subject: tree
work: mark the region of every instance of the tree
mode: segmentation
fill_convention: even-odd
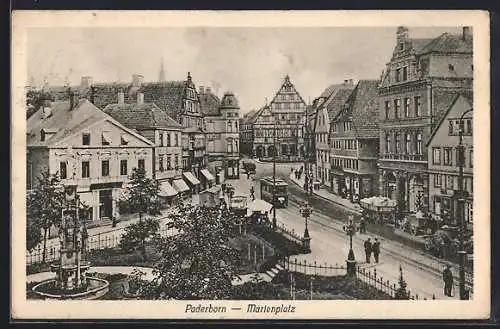
[[[61,222],[62,210],[64,203],[65,195],[63,187],[57,174],[51,176],[48,171],[42,173],[40,177],[38,177],[38,183],[34,189],[29,192],[27,202],[28,222],[32,221],[31,225],[27,225],[27,229],[40,228],[43,232],[43,254],[42,261],[45,262],[46,258],[46,244],[49,230],[53,226],[58,226]],[[27,236],[33,236],[33,232],[27,231]]]
[[[54,97],[48,92],[41,90],[37,90],[31,89],[27,91],[26,96],[26,104],[28,108],[27,114],[27,118],[28,118],[41,108],[40,107],[44,105],[45,100],[54,100]]]
[[[178,299],[182,300],[203,299],[224,299],[232,295],[232,281],[236,276],[236,264],[240,257],[238,251],[229,246],[230,222],[235,218],[228,210],[216,208],[202,207],[196,207],[181,204],[178,211],[170,216],[173,228],[177,230],[177,234],[170,237],[159,237],[154,240],[154,244],[160,255],[154,266],[154,279],[143,283],[140,289],[142,296],[151,299]]]
[[[159,190],[159,186],[156,180],[146,177],[146,171],[142,168],[133,168],[129,183],[125,191],[125,197],[122,201],[126,207],[130,209],[132,213],[138,212],[139,216],[139,222],[142,222],[142,217],[143,213],[148,212],[153,215],[158,214],[158,206],[159,200],[158,196]]]
[[[158,219],[154,218],[147,218],[141,222],[135,223],[130,225],[125,228],[125,232],[122,236],[120,242],[120,248],[126,252],[130,252],[135,250],[139,248],[144,259],[146,259],[146,255],[145,244],[146,240],[155,236],[159,229],[160,224]]]
[[[65,195],[64,186],[59,177],[58,173],[52,175],[47,171],[41,174],[37,179],[38,183],[35,188],[28,192],[27,201],[27,247],[29,251],[37,246],[43,240],[43,252],[42,261],[46,262],[46,245],[50,228],[54,226],[58,228],[61,224],[62,211],[65,206]],[[89,207],[84,204],[80,203],[79,208],[80,220],[87,216]]]
[[[27,227],[26,242],[26,250],[31,251],[37,247],[42,241],[42,229],[39,225],[39,222],[35,220],[28,218],[27,221]]]

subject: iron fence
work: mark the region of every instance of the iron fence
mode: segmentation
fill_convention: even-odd
[[[279,264],[286,270],[290,272],[294,272],[301,273],[306,275],[329,276],[338,276],[346,274],[346,267],[338,264],[332,265],[325,263],[318,263],[315,261],[312,263],[308,263],[307,260],[300,261],[296,258],[293,260],[291,260],[287,257],[280,259]]]
[[[115,248],[119,246],[123,232],[117,233],[118,230],[92,235],[87,238],[85,249],[86,251],[106,249],[107,248]],[[39,246],[31,251],[26,253],[26,264],[30,265],[44,262],[43,261],[43,247],[39,245]],[[52,262],[60,259],[60,246],[51,245],[47,249],[45,259],[46,262]],[[173,236],[178,233],[174,228],[162,227],[158,232],[160,236],[167,237]]]

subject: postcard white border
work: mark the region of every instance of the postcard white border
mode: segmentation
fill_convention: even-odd
[[[270,11],[179,12],[158,11],[14,11],[12,18],[12,156],[12,219],[12,280],[11,284],[12,318],[17,319],[93,319],[102,318],[115,319],[134,318],[155,319],[481,319],[488,318],[490,313],[490,109],[490,79],[489,14],[485,11]],[[412,27],[423,26],[472,26],[474,37],[474,139],[475,143],[474,190],[474,235],[475,249],[474,272],[474,299],[470,301],[427,300],[409,301],[211,301],[213,305],[225,305],[228,309],[232,307],[242,307],[243,311],[229,311],[225,314],[198,313],[193,315],[185,312],[187,301],[172,302],[142,301],[75,301],[55,302],[26,300],[25,246],[26,204],[25,197],[26,143],[25,132],[26,128],[24,87],[26,83],[27,62],[26,43],[27,29],[34,27],[183,27],[191,26],[290,27],[336,26],[343,27],[400,26]],[[251,302],[260,305],[287,304],[291,303],[296,306],[296,313],[283,313],[278,316],[271,314],[245,313],[246,305]],[[206,306],[210,301],[202,301]]]

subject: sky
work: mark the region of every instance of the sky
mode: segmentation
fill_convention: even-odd
[[[272,99],[287,73],[306,103],[317,97],[330,85],[349,79],[378,79],[390,58],[396,41],[396,27],[301,27],[269,28],[249,27],[227,28],[223,27],[163,28],[66,28],[32,28],[28,34],[28,76],[40,87],[45,79],[50,85],[62,85],[67,81],[73,85],[79,84],[82,76],[92,76],[95,82],[130,82],[134,73],[143,75],[145,81],[158,81],[161,63],[163,62],[166,80],[185,80],[189,71],[196,86],[210,86],[220,98],[225,91],[232,91],[238,99],[242,113],[259,108]],[[421,38],[435,37],[444,32],[461,33],[461,28],[410,28],[410,37]]]

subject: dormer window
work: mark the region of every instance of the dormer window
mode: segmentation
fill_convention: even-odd
[[[129,137],[127,135],[123,134],[122,136],[121,134],[121,145],[128,145],[129,141]]]
[[[404,49],[404,42],[400,42],[399,45],[399,51],[403,51]]]
[[[451,64],[448,65],[449,71],[454,71],[454,66]]]
[[[85,145],[90,145],[90,133],[83,133],[82,136],[82,144]]]
[[[111,133],[109,132],[103,132],[102,135],[102,145],[110,145],[111,139]]]

